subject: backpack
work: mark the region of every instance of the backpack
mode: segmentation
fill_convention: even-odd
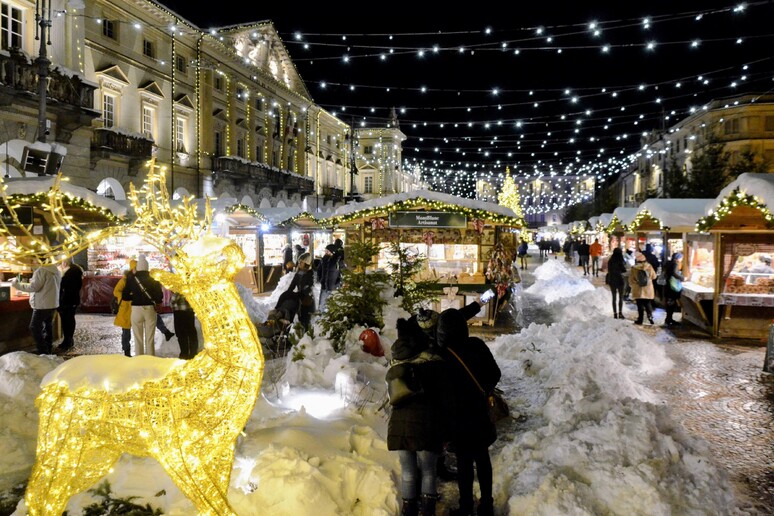
[[[650,277],[647,271],[643,268],[644,269],[638,269],[636,277],[637,282],[639,286],[644,287],[648,286],[650,282]]]

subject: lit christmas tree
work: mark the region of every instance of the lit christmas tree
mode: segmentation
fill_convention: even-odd
[[[500,205],[510,208],[515,212],[517,217],[521,219],[523,216],[522,209],[520,203],[520,197],[518,187],[513,179],[510,175],[510,169],[506,167],[506,175],[500,192],[498,195],[498,201]]]

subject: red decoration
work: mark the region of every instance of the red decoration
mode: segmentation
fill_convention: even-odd
[[[381,357],[384,356],[384,351],[378,334],[373,329],[367,329],[360,333],[359,339],[362,343],[362,347],[363,351],[377,357]]]
[[[428,231],[424,233],[423,232],[422,238],[423,240],[428,246],[433,245],[435,234],[436,233],[432,231]]]
[[[481,219],[477,219],[473,220],[473,226],[476,231],[480,234],[482,234],[484,229],[485,224],[483,220]]]
[[[371,221],[373,231],[374,230],[378,230],[385,229],[386,225],[386,220],[382,218],[376,218]]]

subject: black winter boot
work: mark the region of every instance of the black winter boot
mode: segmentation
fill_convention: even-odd
[[[479,516],[494,516],[493,499],[489,498],[488,500],[483,499],[479,501],[476,514]]]
[[[421,516],[436,516],[436,506],[438,497],[437,495],[421,494],[420,513]]]
[[[403,499],[402,504],[401,516],[418,516],[419,506],[417,499]]]

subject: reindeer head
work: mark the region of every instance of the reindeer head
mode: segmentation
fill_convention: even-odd
[[[174,273],[159,270],[153,271],[153,276],[173,290],[187,295],[190,290],[205,290],[209,287],[220,282],[231,282],[236,274],[244,265],[245,258],[242,249],[234,242],[228,239],[210,234],[206,234],[184,245],[170,260]]]

